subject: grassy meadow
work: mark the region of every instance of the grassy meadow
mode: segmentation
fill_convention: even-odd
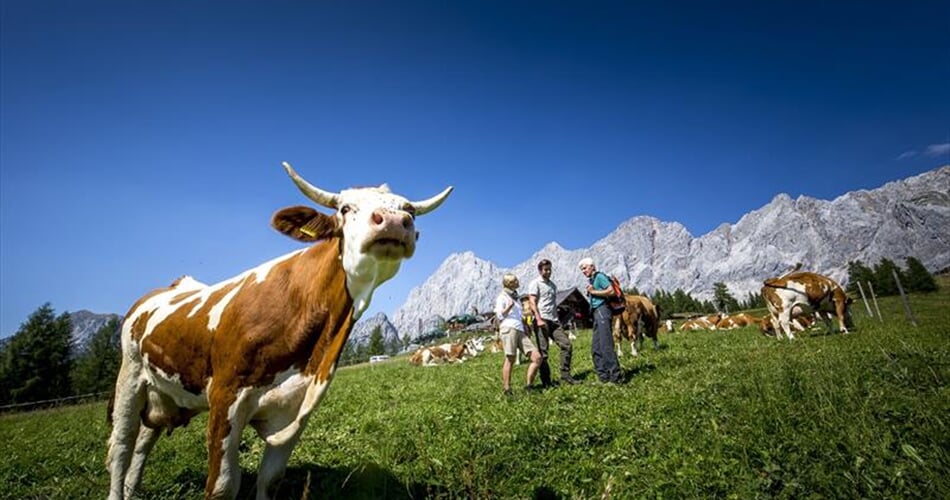
[[[950,284],[945,280],[939,293],[910,297],[920,325],[909,325],[898,297],[879,300],[885,322],[869,318],[862,303],[853,304],[857,333],[827,335],[820,330],[802,334],[792,343],[762,336],[752,328],[721,332],[661,333],[658,352],[645,342],[641,357],[622,356],[627,382],[619,386],[599,384],[591,368],[589,331],[581,331],[575,346],[574,371],[585,383],[505,398],[500,391],[501,354],[484,354],[463,364],[425,368],[409,366],[405,358],[341,369],[325,399],[312,416],[277,494],[279,498],[920,498],[950,499]],[[0,498],[105,498],[109,484],[104,462],[107,427],[104,402],[0,417]],[[204,415],[159,441],[148,462],[140,499],[201,498],[206,475]],[[248,429],[242,444],[241,464],[244,471],[240,498],[252,498],[262,442]],[[516,388],[523,383],[526,364],[515,368]],[[552,364],[557,372],[557,347],[553,347]]]

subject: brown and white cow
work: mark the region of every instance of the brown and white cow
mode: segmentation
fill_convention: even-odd
[[[793,332],[802,332],[814,326],[815,324],[815,315],[803,313],[799,307],[795,307],[791,316],[790,323],[790,327]],[[767,336],[775,336],[775,329],[772,320],[771,314],[767,314],[759,320],[760,331]]]
[[[837,283],[829,278],[813,272],[792,272],[781,277],[765,280],[761,292],[767,304],[773,329],[780,337],[783,333],[787,338],[794,339],[791,323],[793,309],[800,307],[807,311],[819,311],[825,306],[833,306],[840,331],[849,333],[848,327],[852,325],[849,307],[851,300]],[[832,328],[831,323],[826,317],[825,322],[830,334]]]
[[[719,321],[721,320],[722,316],[721,314],[715,314],[704,316],[689,319],[682,324],[680,328],[681,331],[710,330],[715,330]]]
[[[460,363],[477,355],[478,351],[474,341],[470,340],[464,343],[446,343],[436,346],[424,347],[419,349],[409,357],[409,363],[418,366],[434,366],[447,363]]]
[[[623,353],[620,340],[626,339],[630,341],[632,356],[638,356],[638,344],[642,345],[643,336],[644,334],[652,339],[655,351],[658,347],[657,333],[659,324],[659,311],[649,298],[642,296],[625,294],[626,307],[623,313],[614,317],[613,336],[617,355],[622,357]],[[637,326],[641,320],[644,326],[642,334]]]
[[[269,489],[285,469],[289,457],[307,421],[332,380],[337,361],[353,325],[367,307],[377,286],[395,276],[403,259],[413,256],[418,235],[413,219],[437,208],[451,192],[451,187],[425,201],[412,202],[382,186],[331,193],[310,185],[285,162],[285,169],[299,189],[314,202],[337,211],[331,216],[301,205],[276,211],[270,224],[279,232],[311,245],[255,267],[219,284],[206,285],[186,276],[139,299],[127,313],[121,330],[122,362],[110,408],[112,427],[106,462],[111,475],[110,500],[130,497],[140,482],[146,457],[163,430],[169,432],[203,411],[208,411],[207,445],[209,466],[204,497],[233,498],[238,494],[241,476],[238,453],[243,428],[250,424],[266,443],[257,478],[257,499],[269,498]]]
[[[759,319],[745,313],[741,313],[735,315],[727,316],[723,316],[717,324],[716,327],[717,330],[730,330],[740,328],[751,325],[756,325],[759,323]]]

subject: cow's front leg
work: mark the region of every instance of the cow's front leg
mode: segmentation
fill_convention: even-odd
[[[845,320],[847,315],[847,306],[839,301],[835,301],[836,314],[839,325],[839,331],[846,334],[850,333],[847,328],[847,324]]]
[[[276,480],[283,476],[290,456],[299,439],[301,432],[299,431],[287,441],[279,445],[266,445],[264,453],[260,464],[257,481],[257,492],[256,496],[257,500],[268,500],[273,497],[270,494]]]
[[[209,396],[210,402],[207,438],[209,468],[204,497],[217,499],[221,498],[232,499],[236,497],[240,489],[241,472],[238,460],[241,435],[246,419],[243,409],[243,397],[226,388],[216,390],[212,387]]]

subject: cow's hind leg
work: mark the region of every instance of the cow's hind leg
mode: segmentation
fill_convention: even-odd
[[[154,429],[142,425],[140,428],[133,455],[125,480],[125,491],[130,492],[134,492],[140,485],[146,460],[154,445],[160,436],[162,431]]]
[[[112,416],[112,429],[109,440],[106,464],[110,474],[109,500],[120,500],[132,495],[132,491],[126,488],[126,478],[137,443],[141,425],[141,412],[146,403],[146,395],[145,386],[138,376],[142,366],[127,360],[122,365],[117,379]]]

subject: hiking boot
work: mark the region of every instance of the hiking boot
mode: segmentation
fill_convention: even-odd
[[[509,397],[513,395],[512,391],[509,387],[508,389],[504,389],[503,394],[505,396]]]
[[[562,383],[570,385],[574,385],[581,384],[582,382],[572,377],[563,377],[560,379]]]

